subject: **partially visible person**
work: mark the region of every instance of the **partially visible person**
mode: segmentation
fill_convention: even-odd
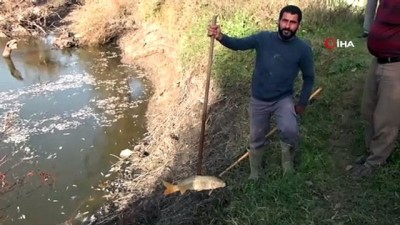
[[[386,164],[389,157],[393,151],[399,134],[400,124],[400,15],[400,0],[381,0],[377,12],[376,18],[373,24],[367,40],[368,50],[374,57],[371,63],[370,70],[365,82],[364,92],[362,102],[362,116],[367,121],[367,126],[365,136],[366,147],[370,153],[355,160],[357,164],[354,168],[352,174],[354,178],[360,178],[368,176],[377,168]]]
[[[263,157],[263,155],[267,149],[268,140],[266,139],[266,135],[270,130],[270,117],[275,114],[277,121],[277,127],[280,132],[281,146],[281,162],[283,171],[285,174],[294,170],[293,164],[294,154],[298,148],[299,134],[297,115],[305,112],[314,84],[314,64],[312,47],[295,35],[300,25],[302,18],[302,12],[297,6],[289,5],[281,9],[279,17],[278,28],[278,32],[266,31],[261,31],[257,33],[246,37],[238,38],[231,37],[222,33],[219,25],[209,26],[209,34],[217,39],[221,44],[230,49],[235,50],[256,50],[256,61],[252,79],[250,105],[250,146],[249,155],[251,172],[249,178],[258,180]],[[302,71],[303,85],[298,103],[294,101],[294,82],[300,71]]]
[[[367,0],[367,4],[366,5],[364,18],[363,27],[363,32],[359,37],[365,38],[368,37],[368,36],[371,26],[373,23],[375,16],[378,3],[378,0]]]

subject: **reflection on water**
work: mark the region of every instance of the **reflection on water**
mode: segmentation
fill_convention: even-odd
[[[79,220],[90,217],[92,211],[102,203],[102,193],[95,190],[98,184],[114,176],[109,171],[111,164],[115,163],[115,158],[109,154],[118,155],[120,151],[131,146],[141,138],[146,131],[144,114],[147,106],[146,100],[150,90],[147,80],[143,80],[143,74],[136,69],[121,64],[117,49],[56,50],[38,40],[28,40],[18,42],[18,49],[13,52],[10,59],[1,58],[0,65],[0,216],[0,224],[58,224],[75,217],[77,213],[84,215]],[[0,46],[4,46],[7,40],[0,40]]]
[[[16,68],[11,58],[4,58],[5,63],[6,63],[11,74],[15,79],[19,80],[23,80],[22,75],[21,77],[21,72],[17,69]]]

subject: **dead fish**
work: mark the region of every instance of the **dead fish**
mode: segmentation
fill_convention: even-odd
[[[163,185],[167,188],[164,192],[164,196],[174,193],[178,191],[182,194],[183,194],[188,190],[202,191],[203,190],[210,190],[225,187],[226,185],[224,181],[216,177],[210,176],[202,176],[196,175],[198,176],[193,176],[183,180],[179,182],[175,185],[171,183],[162,180]]]

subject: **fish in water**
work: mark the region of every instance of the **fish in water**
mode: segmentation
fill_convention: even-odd
[[[178,191],[182,194],[183,194],[188,190],[202,191],[203,190],[210,190],[225,187],[226,185],[224,181],[216,177],[210,176],[202,176],[196,175],[198,176],[193,176],[183,180],[174,185],[174,184],[167,182],[163,180],[163,185],[167,188],[164,192],[164,196],[174,193]]]

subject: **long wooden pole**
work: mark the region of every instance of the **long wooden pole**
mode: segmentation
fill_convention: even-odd
[[[249,153],[247,152],[244,154],[236,161],[221,173],[220,172],[219,177],[221,177],[227,172],[235,166],[249,155]],[[322,91],[322,88],[320,87],[310,96],[309,100],[313,99],[317,94]],[[277,127],[275,127],[266,135],[266,139],[267,138],[273,134],[277,129]]]
[[[205,126],[207,115],[208,103],[209,87],[210,83],[211,69],[213,61],[214,40],[214,37],[210,37],[209,56],[208,62],[207,75],[205,89],[204,102],[203,104],[202,121],[199,149],[198,153],[198,157],[197,174],[200,175],[202,174],[203,158],[203,151],[205,131]],[[214,15],[212,21],[212,25],[216,25],[217,15]]]

